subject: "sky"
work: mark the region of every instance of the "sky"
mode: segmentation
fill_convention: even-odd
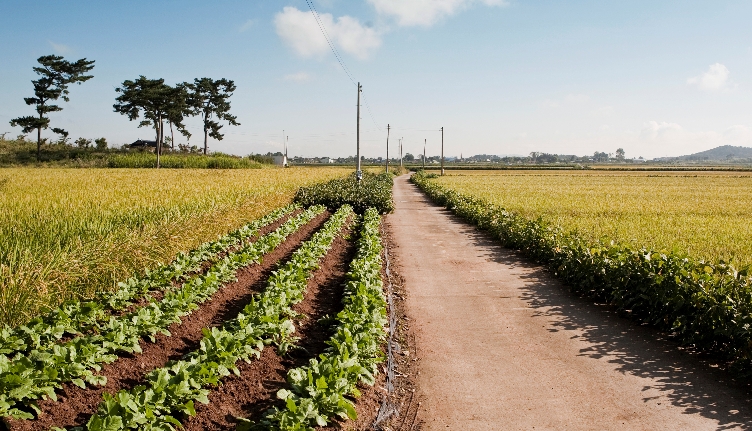
[[[57,54],[71,61],[84,58],[96,61],[92,81],[71,87],[70,102],[60,101],[64,111],[51,114],[51,126],[67,129],[73,139],[105,137],[112,146],[153,137],[153,131],[113,111],[118,84],[141,75],[174,84],[203,77],[232,79],[238,87],[230,101],[241,126],[224,126],[224,140],[209,139],[209,149],[241,155],[281,151],[283,131],[289,138],[289,155],[342,157],[355,154],[357,81],[363,85],[361,116],[361,154],[371,158],[386,155],[388,123],[390,156],[396,155],[400,138],[406,153],[440,154],[443,126],[445,156],[484,154],[527,155],[530,151],[584,155],[623,148],[627,158],[673,156],[694,153],[722,145],[752,146],[752,1],[682,1],[395,0],[132,1],[126,2],[1,0],[0,13],[0,133],[20,134],[8,121],[34,112],[22,99],[32,95],[33,66],[41,55]],[[201,121],[196,118],[188,119],[192,145],[203,145]],[[318,12],[318,22],[309,4]]]

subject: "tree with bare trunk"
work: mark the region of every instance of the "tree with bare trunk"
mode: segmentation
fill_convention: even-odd
[[[222,140],[224,135],[219,132],[223,126],[219,124],[219,120],[224,120],[231,125],[241,125],[236,121],[237,117],[229,113],[230,107],[229,99],[236,88],[234,81],[225,79],[214,80],[210,78],[196,78],[193,83],[185,83],[188,92],[187,97],[187,102],[194,115],[201,115],[204,127],[204,154],[207,154],[208,145],[207,141],[209,136],[218,140]]]
[[[32,80],[34,88],[34,97],[24,98],[25,103],[30,106],[34,106],[38,116],[27,116],[16,118],[10,121],[10,125],[14,127],[19,126],[24,134],[37,130],[37,160],[41,160],[41,146],[42,142],[41,131],[48,128],[50,123],[48,113],[61,111],[62,107],[49,103],[62,98],[66,102],[70,101],[68,86],[74,83],[80,84],[94,77],[86,74],[94,68],[94,60],[89,61],[84,58],[72,63],[66,60],[61,56],[50,55],[40,57],[36,60],[41,66],[33,67],[34,72],[42,77],[37,80]],[[67,138],[68,133],[60,128],[52,128],[53,132]]]
[[[143,111],[143,118],[138,127],[153,126],[155,130],[157,146],[156,150],[157,158],[157,169],[160,165],[160,159],[164,137],[164,121],[169,118],[174,99],[179,90],[164,83],[164,79],[149,79],[141,75],[136,81],[127,80],[115,91],[121,94],[116,99],[117,103],[113,105],[114,111],[125,115],[132,121],[138,119]]]

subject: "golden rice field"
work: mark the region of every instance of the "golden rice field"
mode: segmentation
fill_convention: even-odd
[[[275,208],[289,203],[298,187],[347,174],[344,169],[327,167],[247,170],[66,169],[12,168],[0,170],[0,323],[18,324],[67,298],[91,296],[96,290],[112,288],[117,283],[160,262],[168,262],[180,251],[187,251]]]
[[[596,171],[475,171],[456,173],[449,171],[447,175],[436,181],[459,192],[478,196],[530,218],[542,217],[590,239],[605,238],[634,246],[647,246],[662,250],[676,249],[696,258],[713,261],[732,258],[736,266],[752,263],[752,173],[742,172],[618,172]]]

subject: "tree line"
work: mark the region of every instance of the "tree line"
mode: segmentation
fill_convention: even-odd
[[[183,82],[172,86],[165,83],[164,79],[149,79],[142,75],[134,80],[125,80],[115,91],[119,94],[113,107],[115,112],[125,115],[131,121],[140,120],[139,127],[153,127],[156,135],[157,168],[165,139],[165,123],[169,126],[171,147],[175,145],[174,133],[175,129],[189,139],[191,135],[184,123],[186,117],[199,116],[203,122],[204,142],[203,153],[207,154],[209,137],[222,141],[224,135],[220,132],[223,126],[220,122],[225,122],[230,125],[239,125],[237,117],[231,114],[230,98],[236,89],[234,82],[227,79],[197,78],[192,82]],[[34,97],[23,98],[26,104],[35,108],[37,115],[17,117],[9,122],[12,127],[21,127],[24,134],[37,130],[37,160],[41,160],[42,131],[50,128],[49,113],[62,111],[62,107],[53,103],[62,98],[65,102],[69,102],[69,85],[80,84],[94,78],[89,72],[94,68],[94,60],[81,59],[74,62],[67,61],[61,56],[49,55],[37,58],[39,65],[32,68],[41,77],[33,81]],[[59,135],[64,143],[69,133],[61,128],[53,127],[51,131]],[[102,145],[103,141],[96,144]]]

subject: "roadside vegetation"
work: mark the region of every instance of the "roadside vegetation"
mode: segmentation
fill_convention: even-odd
[[[700,352],[710,353],[736,374],[748,378],[752,373],[752,278],[747,266],[735,267],[719,259],[704,261],[678,251],[667,251],[649,247],[612,242],[605,238],[592,240],[586,232],[568,230],[543,218],[531,218],[518,211],[496,204],[487,198],[456,190],[433,175],[420,173],[413,176],[413,181],[435,201],[499,239],[507,247],[518,250],[549,268],[553,274],[565,281],[574,292],[614,306],[627,316],[665,331],[678,342]],[[488,185],[489,177],[475,177],[476,183]],[[591,197],[589,208],[600,203]],[[532,193],[527,193],[531,200],[535,198]]]

